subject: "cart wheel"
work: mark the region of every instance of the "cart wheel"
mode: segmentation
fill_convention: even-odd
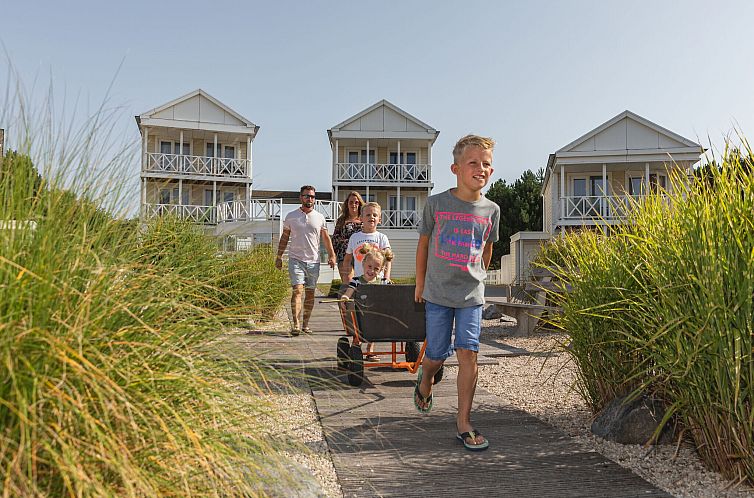
[[[348,375],[348,381],[350,385],[356,387],[361,385],[364,379],[364,371],[363,354],[360,346],[351,346],[349,350]]]
[[[348,357],[350,345],[349,344],[349,339],[346,337],[340,337],[337,342],[337,367],[340,369],[348,369]]]
[[[419,344],[415,342],[405,342],[405,357],[407,362],[412,362],[412,363],[417,361],[419,356]]]
[[[440,368],[435,374],[433,378],[433,384],[437,384],[442,380],[444,372],[444,365],[440,367]]]

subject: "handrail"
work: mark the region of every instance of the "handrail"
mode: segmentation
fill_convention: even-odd
[[[147,153],[145,168],[146,172],[172,173],[187,175],[213,176],[239,178],[249,178],[251,169],[251,162],[247,159],[223,158],[174,154],[154,153]]]
[[[431,183],[431,164],[403,164],[381,163],[336,163],[336,181],[343,181],[373,182],[390,183]]]

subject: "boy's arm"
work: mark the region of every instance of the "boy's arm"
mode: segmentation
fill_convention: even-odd
[[[332,242],[328,232],[326,228],[321,228],[321,235],[324,241],[326,249],[328,253],[328,263],[331,268],[335,268],[336,264],[336,257],[335,252],[333,248]]]
[[[346,253],[343,261],[343,265],[347,268],[351,268],[352,267],[353,257],[351,253]],[[347,282],[342,282],[345,283]]]
[[[282,267],[282,256],[285,250],[289,240],[290,234],[290,228],[284,228],[280,238],[278,248],[277,255],[275,260],[275,264],[276,268],[281,269]]]
[[[429,244],[429,236],[425,235],[420,235],[417,246],[416,259],[416,276],[415,299],[416,302],[424,302],[422,296],[424,288],[427,264]]]
[[[482,256],[482,258],[485,271],[489,268],[491,260],[493,249],[493,243],[487,242],[485,245]]]

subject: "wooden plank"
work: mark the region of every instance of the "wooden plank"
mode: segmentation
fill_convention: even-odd
[[[311,324],[316,333],[282,340],[280,350],[269,353],[282,365],[298,365],[313,378],[312,392],[344,496],[393,496],[410,497],[507,496],[578,497],[627,496],[665,497],[670,496],[637,476],[597,453],[584,451],[567,435],[523,411],[506,404],[500,398],[478,388],[472,415],[475,425],[491,440],[488,451],[473,453],[465,450],[455,437],[455,415],[458,407],[455,379],[447,373],[443,381],[434,387],[434,407],[429,415],[420,415],[413,406],[412,393],[416,376],[386,368],[367,370],[367,383],[355,389],[344,382],[344,375],[334,367],[336,342],[342,327],[337,309],[317,304]]]

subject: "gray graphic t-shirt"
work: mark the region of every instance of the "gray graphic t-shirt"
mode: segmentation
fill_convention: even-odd
[[[419,233],[429,237],[428,259],[423,296],[425,300],[444,306],[457,308],[474,306],[484,303],[484,281],[486,274],[482,261],[483,250],[486,243],[497,242],[500,213],[499,206],[485,197],[475,202],[468,202],[458,199],[449,190],[429,197],[424,208]]]

